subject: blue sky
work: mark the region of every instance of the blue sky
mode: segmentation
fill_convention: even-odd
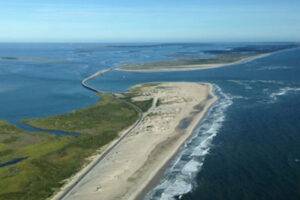
[[[179,0],[173,1],[167,0],[71,0],[0,0],[0,42],[179,42],[244,41],[300,41],[300,0]]]

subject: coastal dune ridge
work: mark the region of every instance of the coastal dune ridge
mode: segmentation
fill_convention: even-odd
[[[137,85],[130,89],[140,94],[132,99],[134,101],[142,101],[153,98],[152,107],[145,113],[143,121],[124,139],[99,163],[82,179],[75,186],[63,199],[104,199],[108,200],[119,199],[142,199],[159,181],[156,176],[161,174],[161,172],[171,160],[178,152],[180,148],[192,134],[194,130],[210,108],[217,99],[213,92],[213,85],[208,83],[172,82],[165,82],[161,83],[152,83]],[[76,181],[76,177],[75,179],[70,181]]]

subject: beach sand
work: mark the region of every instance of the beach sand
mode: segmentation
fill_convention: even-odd
[[[140,125],[135,129],[124,139],[87,175],[81,180],[78,183],[64,198],[70,200],[94,200],[98,199],[113,200],[118,200],[122,199],[126,200],[141,199],[158,181],[157,175],[161,173],[165,166],[176,153],[183,144],[191,135],[196,126],[203,117],[209,108],[217,98],[213,93],[211,84],[204,84],[181,82],[176,83],[161,83],[158,85],[138,85],[140,96],[135,98],[135,102],[151,98],[154,99],[152,107],[149,109]],[[71,180],[76,182],[76,176]]]

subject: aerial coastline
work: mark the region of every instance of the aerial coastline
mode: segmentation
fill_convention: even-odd
[[[126,70],[126,68],[118,67],[119,63],[113,64],[89,76],[86,68],[82,68],[82,74],[88,78],[78,77],[84,89],[77,84],[79,90],[72,96],[76,98],[81,90],[89,94],[88,98],[81,98],[85,101],[94,96],[98,102],[70,110],[46,116],[35,116],[19,118],[21,122],[37,129],[27,130],[8,118],[2,117],[5,121],[0,121],[0,176],[2,180],[0,186],[0,198],[13,199],[21,196],[25,199],[31,199],[52,198],[56,200],[82,198],[87,195],[91,200],[100,197],[106,199],[123,197],[138,200],[155,195],[159,196],[156,191],[161,189],[161,184],[174,181],[169,179],[170,172],[173,178],[173,165],[174,157],[181,159],[181,153],[190,150],[189,144],[194,137],[190,138],[182,150],[178,151],[184,142],[189,138],[200,121],[204,124],[209,120],[215,110],[223,100],[222,92],[218,90],[220,82],[205,78],[205,74],[210,73],[209,70],[201,70],[245,63],[277,53],[292,50],[296,48],[287,48],[278,52],[271,48],[272,52],[266,53],[254,53],[242,55],[228,50],[214,50],[208,51],[216,56],[206,58],[204,64],[190,64],[204,61],[200,54],[194,55],[195,60],[186,60],[164,61],[159,59],[148,62],[147,67],[140,67],[137,58],[135,70]],[[253,69],[253,75],[258,70],[292,70],[294,66],[286,66],[279,62],[278,66],[259,66],[259,62],[264,64],[290,52],[273,56],[269,59],[231,68],[225,74],[230,74],[231,70]],[[162,73],[158,77],[155,71],[190,71],[191,70],[200,70],[187,73],[187,77],[175,79],[167,73]],[[162,56],[179,58],[192,58],[193,52],[179,50]],[[227,80],[225,75],[223,82],[234,85],[240,83],[239,87],[248,89],[249,80],[239,80],[239,76],[232,80]],[[264,92],[271,97],[284,89],[281,83]],[[199,135],[201,137],[207,132],[199,125],[193,136]],[[278,95],[294,94],[299,89],[288,85],[289,91]],[[68,135],[53,135],[54,131],[65,133],[76,133],[76,136]],[[233,93],[231,97],[246,100],[245,94],[238,95]],[[19,59],[20,63],[29,69],[31,64]],[[215,148],[208,146],[205,152],[213,152]],[[108,74],[109,80],[96,77],[102,76]],[[163,195],[169,195],[170,190],[164,189]],[[35,130],[42,130],[48,135],[42,135]],[[210,107],[212,112],[203,119]],[[129,73],[120,71],[136,71],[141,73]],[[148,68],[154,62],[154,71]],[[93,72],[97,71],[101,67],[94,67]],[[230,61],[240,59],[233,62],[220,62],[224,60]],[[176,63],[174,67],[167,66],[171,63]],[[193,82],[172,82],[189,80]],[[14,62],[4,62],[13,66]],[[268,83],[277,84],[272,79]],[[43,108],[43,112],[47,113],[50,111]],[[74,67],[74,63],[70,62],[70,66]],[[183,63],[191,63],[186,65],[179,65]],[[33,179],[35,184],[30,186]],[[254,80],[252,84],[261,80]],[[194,189],[194,185],[187,186]],[[183,193],[177,194],[176,195],[184,196]],[[141,61],[147,63],[146,59]],[[113,92],[103,92],[108,90]]]
[[[180,147],[192,133],[196,126],[203,117],[208,109],[217,98],[212,92],[212,84],[183,83],[159,83],[140,85],[132,89],[141,95],[134,97],[133,101],[143,101],[150,98],[154,99],[152,106],[145,114],[143,122],[129,135],[100,163],[91,171],[89,175],[80,182],[77,185],[64,199],[81,199],[83,196],[88,199],[102,198],[105,199],[113,199],[121,197],[128,199],[137,199],[141,194],[150,189],[149,184],[160,171],[177,152]],[[187,119],[189,122],[182,122]],[[121,167],[123,168],[116,167],[116,164]],[[183,126],[182,123],[188,123]]]
[[[102,98],[98,104],[69,113],[61,115],[43,118],[22,120],[22,122],[31,126],[47,130],[55,130],[67,132],[79,132],[81,135],[75,138],[65,139],[65,137],[60,138],[66,142],[56,149],[51,150],[50,155],[56,156],[62,152],[69,152],[69,149],[76,148],[77,143],[88,144],[90,139],[98,137],[107,141],[96,144],[86,150],[82,151],[80,161],[78,166],[64,174],[64,180],[59,177],[53,177],[53,185],[61,185],[63,182],[63,188],[59,190],[53,190],[56,195],[53,199],[64,199],[65,195],[61,196],[61,193],[70,190],[70,185],[76,186],[78,182],[98,165],[100,161],[110,157],[109,152],[115,150],[123,139],[127,140],[130,132],[143,132],[143,128],[149,128],[149,123],[155,128],[162,128],[170,133],[178,133],[175,136],[177,142],[166,151],[165,154],[161,154],[159,158],[160,162],[153,165],[157,172],[150,174],[148,168],[148,177],[139,184],[141,187],[138,193],[131,194],[137,198],[151,188],[150,183],[157,177],[168,162],[176,153],[185,140],[191,135],[193,130],[202,118],[209,107],[216,100],[216,96],[212,93],[212,84],[182,83],[148,83],[136,86],[126,93],[104,93],[86,84],[88,80],[104,74],[114,69],[112,68],[95,73],[82,81],[82,85],[88,89],[100,94]],[[80,120],[84,117],[100,111],[104,113],[109,111],[114,104],[127,109],[136,107],[130,112],[133,116],[123,122],[123,127],[127,127],[126,130],[118,128],[113,131],[119,130],[117,136],[114,132],[112,136],[100,136],[98,132],[101,125],[107,126],[110,122],[100,122],[106,118],[92,122],[91,119]],[[174,113],[169,113],[170,110],[176,109],[176,114],[180,115],[174,122],[167,118],[165,123],[171,123],[165,127],[162,115],[170,115],[174,118]],[[145,112],[145,120],[142,114],[139,120],[133,123],[139,109],[139,112]],[[172,106],[168,108],[165,113],[154,113],[153,110],[162,109],[166,106]],[[65,153],[68,158],[64,162],[73,162],[76,157],[68,157],[73,154]],[[189,121],[185,128],[179,128],[185,119]],[[184,115],[176,108],[185,107]],[[142,144],[142,142],[144,136],[134,142]],[[156,147],[153,142],[148,144],[148,148]],[[30,158],[22,164],[26,166],[28,162],[32,162]],[[173,99],[168,105],[164,105],[170,98]],[[114,123],[121,119],[115,116]],[[56,163],[56,160],[50,160],[46,161]],[[138,162],[139,164],[140,160],[133,160],[133,163]],[[140,155],[143,159],[147,155]],[[120,115],[129,115],[122,112]],[[86,127],[91,127],[91,125],[95,127],[91,129]],[[33,159],[39,160],[41,158],[37,157]],[[7,193],[8,197],[13,194]],[[105,133],[100,130],[100,134]],[[184,132],[183,136],[178,136]],[[72,174],[80,169],[76,174]],[[177,95],[172,96],[173,92]],[[124,112],[128,114],[129,110]],[[151,153],[150,149],[147,153]],[[50,194],[48,189],[47,193]]]
[[[0,1],[0,100],[0,200],[300,200],[300,0],[272,1],[268,0],[254,1],[223,0],[207,1],[186,0],[140,1],[136,0],[120,1],[103,0],[95,1],[44,0],[4,1]]]

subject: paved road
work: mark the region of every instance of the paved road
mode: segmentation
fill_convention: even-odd
[[[86,78],[82,80],[81,85],[82,83],[82,86],[94,92],[98,93],[102,93],[103,92],[86,84],[87,81],[92,79],[96,77],[102,76],[106,73],[111,71],[115,69],[116,68],[110,68],[108,69],[107,69],[97,72]]]
[[[65,189],[58,196],[53,199],[57,200],[63,200],[80,182],[108,155],[110,154],[113,149],[119,145],[121,141],[125,138],[143,121],[144,117],[143,113],[141,109],[135,105],[129,102],[122,100],[120,100],[130,105],[136,109],[139,113],[139,120],[124,134],[120,137],[116,143],[115,143],[104,152],[87,170],[82,174],[78,177],[76,181]],[[110,71],[114,70],[114,68],[110,68],[96,73],[84,79],[82,82],[83,87],[84,87],[94,92],[98,93],[102,93],[103,92],[86,84],[87,81],[99,76],[101,76]]]

